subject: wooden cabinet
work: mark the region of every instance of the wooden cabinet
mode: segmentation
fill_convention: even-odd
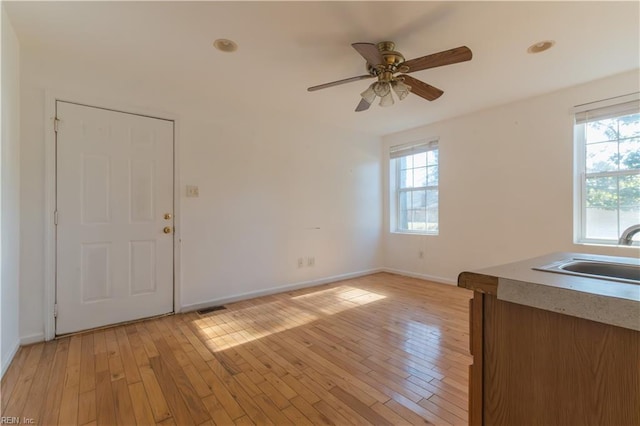
[[[513,303],[497,300],[498,277],[463,272],[458,279],[458,285],[475,291],[470,302],[470,349],[473,359],[469,374],[469,421],[471,425],[640,425],[640,332]]]

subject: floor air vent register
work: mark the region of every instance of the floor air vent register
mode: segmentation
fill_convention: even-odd
[[[202,316],[213,312],[221,310],[225,310],[227,308],[224,306],[214,306],[212,307],[204,308],[196,311],[197,313],[198,314]]]

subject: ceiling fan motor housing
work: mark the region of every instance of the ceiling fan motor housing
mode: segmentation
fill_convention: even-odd
[[[400,66],[405,60],[404,56],[399,52],[395,51],[395,43],[388,41],[377,43],[377,47],[380,52],[380,56],[383,61],[379,64],[366,64],[367,70],[372,76],[378,76],[379,81],[390,82],[393,78],[393,74],[400,72],[407,72],[409,68]]]

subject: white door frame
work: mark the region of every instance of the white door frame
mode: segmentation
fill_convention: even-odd
[[[180,312],[181,302],[180,297],[181,279],[180,258],[181,236],[181,216],[180,205],[181,197],[179,177],[179,120],[175,114],[127,105],[123,105],[122,102],[100,99],[87,99],[86,96],[74,94],[63,94],[46,91],[45,96],[44,138],[45,144],[45,213],[44,224],[45,236],[44,259],[45,259],[43,312],[44,316],[44,339],[48,341],[55,338],[55,326],[54,309],[56,294],[56,245],[54,215],[56,204],[56,139],[54,125],[57,100],[126,113],[145,116],[167,120],[174,122],[174,224],[175,229],[174,240],[174,275],[173,279],[174,285],[173,312]]]

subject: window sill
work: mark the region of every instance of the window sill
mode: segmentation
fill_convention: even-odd
[[[410,231],[390,231],[391,234],[402,235],[411,235],[426,236],[424,235],[431,236],[438,236],[439,232],[435,231],[435,232]]]
[[[631,248],[640,249],[640,244],[636,243],[629,245],[621,245],[616,242],[591,241],[577,241],[573,243],[576,245],[591,246],[599,247],[616,248]]]

